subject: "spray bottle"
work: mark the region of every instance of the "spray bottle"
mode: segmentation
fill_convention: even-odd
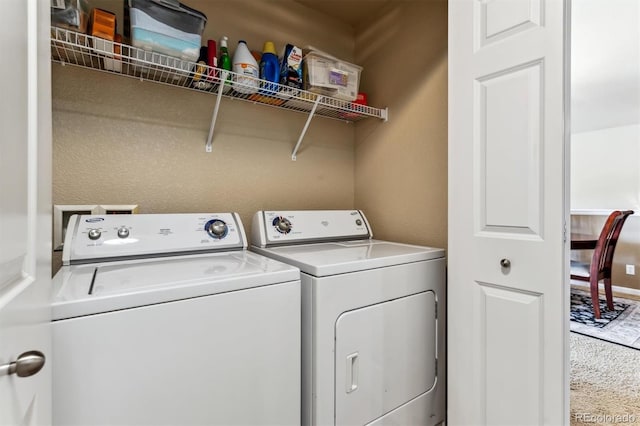
[[[228,37],[224,36],[220,41],[220,51],[219,66],[223,71],[221,74],[221,80],[226,81],[225,86],[223,90],[224,93],[228,92],[231,88],[231,81],[232,79],[231,74],[223,72],[226,71],[231,71],[232,69],[231,59],[228,52],[228,47],[227,45]]]

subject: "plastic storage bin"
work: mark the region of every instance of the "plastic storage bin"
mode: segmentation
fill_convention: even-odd
[[[90,15],[90,8],[89,3],[85,0],[51,0],[51,23],[53,26],[65,28],[77,32],[86,33],[87,31]]]
[[[147,51],[157,52],[189,61],[198,61],[202,40],[202,36],[207,19],[204,14],[188,7],[175,0],[126,0],[125,19],[129,24],[125,23],[125,30],[129,27],[130,31],[126,36],[130,37],[132,45]]]
[[[323,52],[312,50],[305,55],[303,59],[303,70],[304,74],[303,79],[306,90],[317,93],[345,100],[352,101],[356,100],[359,88],[359,80],[362,67],[338,59]]]
[[[137,59],[132,60],[133,70],[135,74],[139,73],[152,80],[159,78],[164,78],[171,77],[175,84],[183,85],[189,76],[192,70],[193,64],[176,58],[167,56],[163,54],[135,49],[131,49],[131,56]]]

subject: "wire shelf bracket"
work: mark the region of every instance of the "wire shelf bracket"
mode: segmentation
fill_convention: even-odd
[[[311,121],[317,109],[319,103],[322,98],[321,96],[318,96],[309,114],[301,133],[295,146],[292,153],[292,161],[296,161],[297,157],[296,155],[298,150],[307,131]]]
[[[225,84],[220,84],[218,88],[216,100],[212,117],[208,136],[207,141],[205,146],[205,150],[208,154],[212,152],[212,144],[214,131],[217,118],[222,97],[222,92]]]

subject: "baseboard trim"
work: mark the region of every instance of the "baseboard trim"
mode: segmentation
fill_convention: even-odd
[[[640,298],[640,290],[638,289],[612,285],[612,291],[615,293],[632,296]],[[571,285],[577,286],[579,287],[583,287],[588,290],[590,286],[586,282],[575,280],[571,280]],[[603,294],[604,290],[601,285],[600,292]]]

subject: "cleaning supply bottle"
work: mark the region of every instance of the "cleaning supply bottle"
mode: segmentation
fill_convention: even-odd
[[[215,40],[208,39],[207,42],[207,58],[208,72],[207,81],[211,84],[211,88],[215,86],[215,79],[219,74],[217,70],[217,45]]]
[[[264,44],[263,51],[260,63],[260,79],[273,83],[278,83],[280,76],[280,66],[278,57],[276,53],[274,43],[270,41],[266,41]],[[269,83],[265,85],[266,92],[273,92],[278,90],[277,84],[270,85]]]
[[[285,86],[302,89],[303,85],[302,64],[302,49],[292,44],[287,44],[284,51],[280,72],[280,84]]]
[[[256,93],[259,85],[259,68],[257,62],[251,53],[245,41],[244,40],[240,40],[233,57],[233,70],[236,74],[236,80],[233,85],[234,91],[244,94],[249,94]]]
[[[219,67],[224,71],[232,71],[232,65],[230,56],[229,56],[227,43],[229,38],[225,36],[220,40],[220,50]],[[231,88],[231,81],[232,79],[231,74],[222,72],[221,75],[221,80],[226,80],[225,86],[223,89],[224,93],[228,92]]]
[[[206,46],[202,46],[200,50],[200,55],[197,63],[193,71],[193,74],[191,86],[197,89],[206,90],[212,87],[211,83],[207,81],[206,77],[207,73],[207,63],[208,49]]]

